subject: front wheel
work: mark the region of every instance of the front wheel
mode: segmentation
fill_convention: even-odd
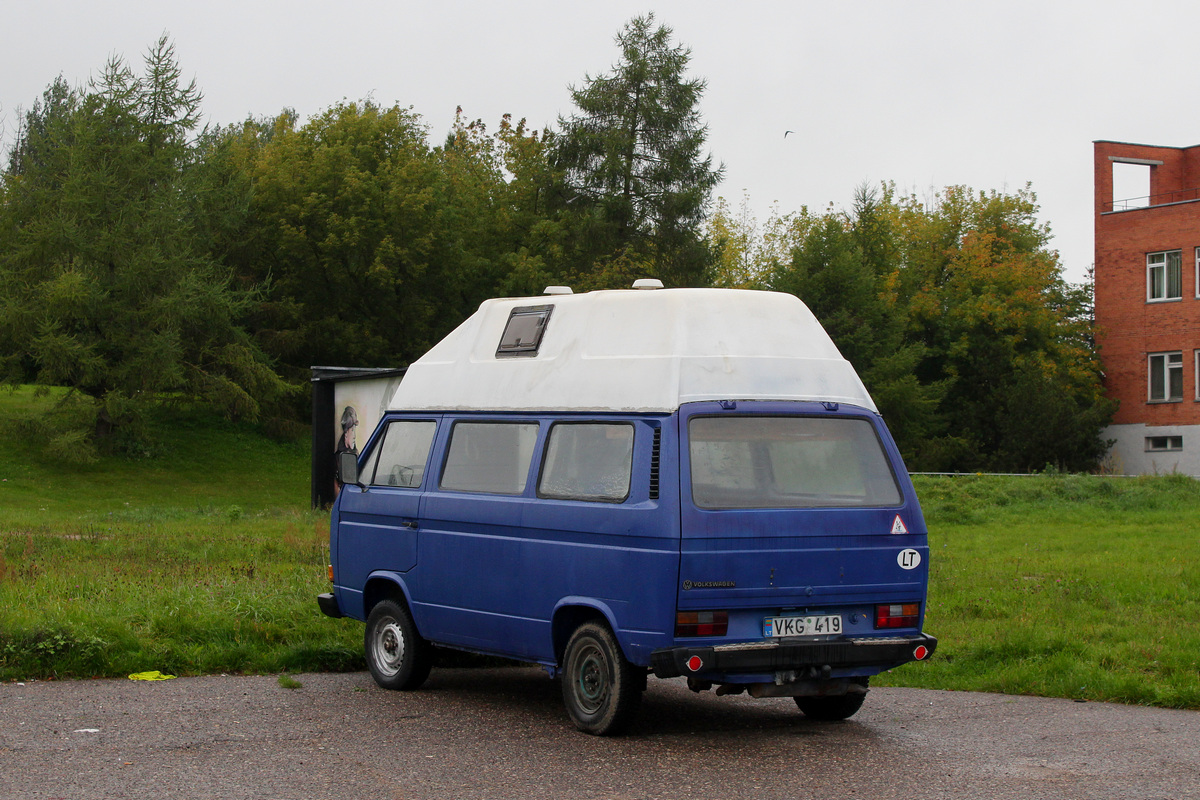
[[[614,735],[623,731],[632,720],[640,703],[643,685],[637,668],[625,659],[611,631],[604,624],[589,622],[578,627],[570,638],[565,653],[562,686],[565,704],[572,721],[579,730],[595,735]]]
[[[430,645],[418,635],[410,613],[402,604],[390,599],[381,601],[373,607],[366,623],[365,640],[365,654],[368,667],[376,683],[383,689],[409,690],[418,688],[427,678],[432,665],[432,650]]]

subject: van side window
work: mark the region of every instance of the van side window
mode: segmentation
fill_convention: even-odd
[[[610,502],[621,502],[628,498],[631,478],[634,431],[633,425],[622,423],[558,423],[551,428],[537,494],[545,498]]]
[[[441,488],[456,491],[517,495],[524,492],[538,433],[538,425],[534,423],[488,422],[457,422],[451,432],[451,438],[441,479]]]
[[[436,426],[434,421],[395,420],[389,423],[376,450],[378,455],[372,455],[374,470],[371,479],[371,485],[417,488],[422,484],[425,467]]]
[[[900,505],[902,497],[884,450],[870,422],[864,419],[843,418],[731,416],[693,418],[689,424],[689,447],[693,501],[700,508],[792,508],[849,506],[880,507]]]

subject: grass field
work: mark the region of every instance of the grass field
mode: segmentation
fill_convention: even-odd
[[[35,445],[7,435],[0,441],[0,679],[114,676],[155,669],[174,674],[361,669],[361,624],[325,618],[316,610],[315,595],[326,590],[327,514],[309,511],[308,443],[276,443],[253,429],[193,411],[179,410],[160,415],[154,457],[65,468],[44,461]],[[1028,477],[918,477],[917,486],[930,530],[931,584],[926,629],[941,640],[932,661],[904,666],[875,680],[874,684],[1046,695],[1200,709],[1200,536],[1200,483],[1181,476],[1131,479],[1047,475]],[[49,401],[26,390],[0,392],[0,421],[10,420]]]
[[[188,409],[160,414],[153,459],[112,458],[83,467],[59,467],[41,459],[36,444],[26,447],[6,436],[0,446],[0,678],[110,676],[156,669],[174,674],[361,668],[361,627],[327,619],[316,610],[315,595],[327,589],[328,515],[309,511],[309,451],[307,442],[276,443],[253,429]],[[0,420],[11,419],[44,402],[25,389],[15,393],[0,389]]]
[[[940,638],[939,651],[931,662],[903,667],[877,684],[1006,692],[1200,709],[1200,540],[1194,533],[1200,518],[1200,483],[1188,477],[1109,478],[1093,476],[919,478],[916,482],[930,529],[931,583],[926,629]]]

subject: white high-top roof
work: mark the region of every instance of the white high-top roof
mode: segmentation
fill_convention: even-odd
[[[450,411],[466,410],[673,412],[683,403],[706,400],[796,400],[846,403],[877,410],[859,378],[807,307],[796,297],[783,293],[720,289],[660,289],[603,291],[488,300],[471,317],[410,366],[390,405],[393,410]],[[513,308],[553,305],[537,355],[497,357],[496,353]]]

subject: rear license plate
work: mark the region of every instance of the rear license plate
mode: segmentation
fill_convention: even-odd
[[[763,626],[764,638],[775,638],[799,636],[834,635],[842,633],[842,619],[840,615],[823,615],[819,616],[772,617],[764,619]]]

